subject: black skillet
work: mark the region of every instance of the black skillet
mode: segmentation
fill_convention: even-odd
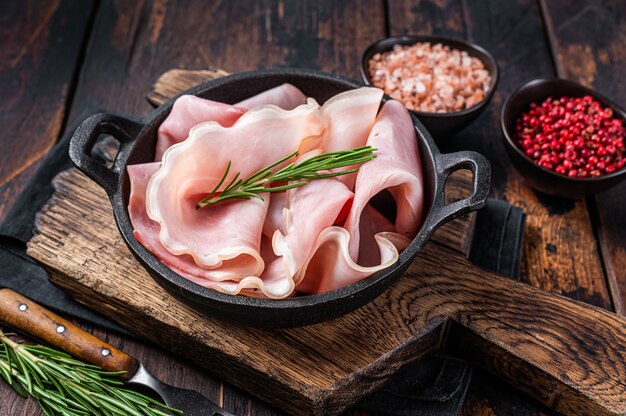
[[[401,253],[398,261],[393,265],[349,286],[319,295],[300,296],[283,300],[258,299],[225,294],[196,285],[169,269],[135,239],[127,210],[130,188],[126,165],[153,161],[158,127],[168,115],[176,98],[174,97],[140,121],[113,114],[96,114],[85,121],[72,137],[69,155],[78,168],[101,186],[109,196],[119,230],[130,250],[157,282],[173,295],[190,306],[211,316],[241,324],[271,328],[301,326],[325,321],[350,312],[373,300],[401,276],[436,229],[447,222],[484,206],[490,186],[490,165],[484,157],[474,152],[465,151],[449,154],[440,154],[430,135],[416,117],[412,116],[418,139],[424,178],[425,215],[422,227],[410,245]],[[291,83],[321,103],[341,92],[362,86],[354,81],[331,74],[301,69],[276,69],[236,74],[201,84],[183,93],[227,103],[235,103],[256,94],[284,83]],[[473,172],[473,190],[468,198],[446,205],[444,201],[444,187],[446,179],[452,171],[466,168]],[[107,168],[89,154],[99,134],[110,134],[120,142],[120,149],[112,169]]]

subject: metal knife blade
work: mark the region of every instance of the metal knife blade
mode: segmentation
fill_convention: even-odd
[[[133,385],[133,384],[146,387],[152,390],[159,395],[168,406],[178,409],[183,411],[183,416],[235,416],[231,413],[226,411],[198,392],[196,391],[174,387],[160,381],[147,370],[143,364],[141,364],[134,376],[128,380],[128,384]]]
[[[125,371],[127,375],[126,382],[131,385],[140,385],[152,390],[162,398],[166,405],[183,411],[183,416],[235,416],[195,391],[174,387],[162,382],[152,375],[138,360],[89,333],[84,331],[65,319],[44,308],[33,301],[8,288],[0,289],[0,320],[12,328],[38,339],[48,344],[61,349],[73,356],[89,363],[97,365],[107,371]]]

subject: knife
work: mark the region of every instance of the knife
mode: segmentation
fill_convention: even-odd
[[[61,349],[73,356],[89,363],[97,365],[108,371],[126,371],[127,373],[122,377],[127,384],[147,387],[161,397],[166,405],[183,411],[183,416],[234,416],[196,391],[174,387],[160,381],[149,372],[143,364],[133,357],[108,344],[27,298],[8,288],[0,289],[0,321],[5,323],[12,328],[34,337],[46,343]]]

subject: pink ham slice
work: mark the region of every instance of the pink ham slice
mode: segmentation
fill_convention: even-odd
[[[266,241],[262,246],[262,256],[266,262],[266,268],[260,277],[248,276],[235,284],[224,282],[204,282],[198,279],[192,280],[199,284],[231,294],[239,293],[261,297],[281,299],[292,295],[302,268],[313,254],[318,235],[332,224],[346,202],[353,198],[353,193],[335,178],[312,181],[309,185],[287,191],[284,200],[281,204],[282,219],[277,221],[271,244]]]
[[[303,143],[303,152],[314,148],[318,148],[323,152],[329,152],[352,149],[366,145],[368,135],[375,121],[383,94],[382,90],[375,88],[363,87],[358,89],[346,91],[335,96],[326,101],[322,107],[322,113],[327,121],[328,127],[319,143]],[[349,174],[338,178],[351,189],[354,184],[355,174]],[[351,167],[345,167],[337,170],[347,170]]]
[[[285,110],[292,110],[298,106],[306,103],[307,97],[297,88],[290,84],[286,83],[268,90],[235,104],[238,107],[249,110],[261,105],[275,105]]]
[[[406,108],[396,101],[389,101],[383,107],[367,139],[367,144],[377,149],[375,159],[362,165],[356,176],[355,195],[344,228],[329,227],[320,234],[313,255],[302,270],[303,276],[297,290],[309,293],[321,293],[343,287],[391,265],[397,261],[399,252],[407,246],[418,230],[421,221],[423,205],[423,187],[421,167],[414,127]],[[371,198],[382,190],[388,190],[394,198],[397,206],[396,223],[392,224],[368,204]]]
[[[155,161],[160,161],[165,151],[174,144],[185,140],[188,136],[190,129],[195,125],[207,121],[214,121],[225,127],[229,127],[246,111],[245,109],[213,101],[204,99],[191,95],[183,95],[176,100],[169,115],[160,126],[158,130]]]
[[[374,124],[384,91],[377,88],[363,87],[358,89],[346,91],[331,98],[323,105],[322,112],[328,123],[328,128],[324,134],[323,141],[320,146],[322,152],[328,152],[352,149],[366,145],[368,135]]]
[[[394,198],[397,207],[395,231],[408,238],[414,237],[421,223],[423,204],[423,180],[418,147],[414,127],[407,109],[397,101],[388,101],[383,107],[368,137],[367,144],[377,149],[375,159],[363,165],[357,173],[355,188],[355,197],[345,225],[351,237],[349,245],[351,258],[355,260],[359,258],[359,247],[367,243],[363,240],[374,238],[372,234],[360,236],[360,224],[363,210],[373,196],[384,190],[388,190]]]
[[[311,181],[308,185],[290,190],[286,192],[286,201],[280,226],[273,234],[272,243],[273,250],[282,266],[274,265],[274,270],[265,273],[266,287],[270,297],[277,297],[281,293],[292,292],[299,279],[300,273],[304,265],[313,253],[317,238],[322,231],[332,225],[345,204],[353,198],[354,194],[341,182],[335,178]],[[273,288],[282,289],[278,291]]]
[[[170,253],[177,255],[189,254],[199,266],[210,269],[221,267],[224,261],[247,255],[256,258],[256,266],[242,275],[260,275],[264,264],[259,252],[262,228],[269,202],[269,197],[262,201],[255,199],[225,203],[202,209],[196,209],[195,204],[215,187],[222,177],[228,162],[232,160],[231,173],[226,183],[238,172],[244,178],[296,150],[305,138],[321,135],[325,129],[318,105],[307,104],[289,112],[274,106],[260,106],[246,113],[229,129],[214,122],[203,123],[192,128],[189,139],[171,147],[164,155],[162,167],[152,177],[148,185],[146,205],[148,217],[160,224],[159,240]]]
[[[236,281],[217,281],[210,278],[199,277],[198,275],[181,272],[175,269],[174,270],[192,282],[205,287],[232,295],[242,295],[250,297],[263,298],[267,298],[270,293],[267,288],[274,289],[278,289],[273,283],[273,281],[265,276],[265,272],[273,276],[275,270],[282,266],[275,255],[272,250],[271,242],[263,235],[261,245],[261,255],[266,265],[264,274],[260,277],[254,276],[247,276]],[[281,298],[290,296],[294,292],[291,292]]]
[[[131,191],[129,203],[129,215],[134,228],[134,235],[137,240],[169,267],[180,274],[193,275],[199,278],[210,279],[215,281],[234,280],[239,280],[244,272],[255,269],[258,265],[255,257],[245,256],[229,261],[225,261],[219,269],[210,270],[198,266],[189,255],[176,256],[164,248],[159,239],[160,225],[148,217],[146,211],[146,192],[149,180],[160,167],[159,161],[151,163],[132,165],[128,167],[129,176],[131,184]]]
[[[379,260],[378,264],[371,266],[364,266],[353,261],[349,253],[348,247],[351,237],[345,228],[333,226],[325,229],[321,232],[313,249],[314,253],[303,266],[301,278],[296,290],[306,293],[317,294],[341,288],[358,281],[376,272],[393,265],[398,260],[399,252],[405,248],[411,240],[396,233],[380,232],[373,236],[379,251],[375,254]],[[364,217],[369,210],[374,208],[367,208],[364,212]]]
[[[275,105],[286,110],[290,110],[306,102],[306,98],[302,92],[291,84],[284,84],[247,99],[233,106],[201,98],[191,95],[183,95],[176,100],[169,115],[159,128],[156,148],[155,161],[160,161],[165,151],[173,145],[186,139],[192,127],[200,123],[208,121],[214,121],[225,127],[230,127],[245,111],[260,105]]]

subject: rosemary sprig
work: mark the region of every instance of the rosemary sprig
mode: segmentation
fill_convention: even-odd
[[[291,163],[276,172],[272,172],[273,168],[298,155],[297,151],[288,155],[283,158],[256,172],[246,179],[240,179],[240,173],[237,172],[223,190],[219,191],[220,187],[224,184],[230,172],[231,164],[230,160],[220,181],[210,193],[197,203],[196,208],[202,208],[232,199],[249,199],[253,197],[264,200],[260,193],[267,192],[279,192],[305,185],[311,180],[340,176],[358,171],[359,167],[343,171],[320,173],[343,167],[362,164],[376,157],[374,153],[377,149],[367,146],[348,150],[324,153],[314,156],[297,164]],[[272,186],[271,182],[280,182],[287,184]]]
[[[69,355],[48,347],[28,345],[15,342],[0,330],[0,375],[21,397],[33,396],[46,416],[85,416],[89,415],[118,416],[128,415],[139,416],[164,416],[183,413],[144,395],[122,387],[124,383],[118,378],[126,372],[107,372],[96,366],[87,364],[74,359]]]

